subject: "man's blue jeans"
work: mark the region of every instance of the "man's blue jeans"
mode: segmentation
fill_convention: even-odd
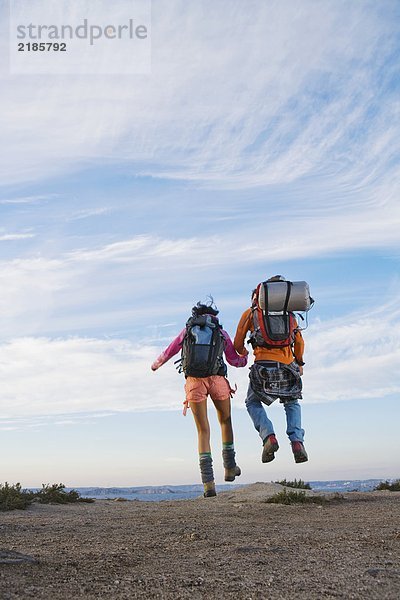
[[[253,422],[255,428],[258,432],[263,442],[269,435],[274,434],[273,424],[268,417],[263,403],[259,399],[249,384],[247,395],[245,402],[247,410]],[[286,417],[287,427],[286,432],[291,442],[297,441],[304,442],[304,431],[301,427],[301,408],[297,399],[285,401],[284,406]]]

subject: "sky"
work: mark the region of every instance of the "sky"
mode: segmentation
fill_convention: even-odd
[[[68,486],[126,486],[199,483],[196,435],[192,415],[182,416],[184,379],[170,361],[154,374],[149,367],[155,358],[182,329],[194,304],[212,293],[225,329],[232,335],[256,284],[277,272],[292,280],[306,280],[316,301],[303,335],[306,343],[302,409],[309,463],[295,465],[286,436],[283,407],[276,402],[269,410],[281,447],[273,464],[261,464],[261,442],[244,407],[249,368],[229,369],[229,380],[239,386],[232,405],[236,449],[244,483],[297,477],[306,480],[386,478],[400,477],[399,407],[400,315],[400,232],[399,3],[391,0],[354,2],[349,0],[223,0],[213,1],[154,0],[151,7],[151,70],[138,73],[11,73],[8,58],[9,3],[1,1],[0,79],[0,380],[0,480],[32,486],[61,481]],[[209,404],[216,481],[223,481],[220,434],[214,408]],[[91,1],[91,17],[99,17],[104,5]],[[98,63],[95,49],[89,58],[95,72]],[[133,3],[123,0],[115,4],[125,9]]]

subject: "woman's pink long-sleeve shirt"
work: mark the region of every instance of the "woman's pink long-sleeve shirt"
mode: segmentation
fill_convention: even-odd
[[[179,334],[163,352],[159,356],[153,363],[151,369],[156,370],[157,369],[174,356],[182,349],[183,341],[186,334],[186,327]],[[222,329],[221,332],[225,341],[224,353],[227,361],[231,366],[238,367],[244,367],[247,363],[247,356],[242,356],[237,353],[234,347],[231,339],[228,333]]]

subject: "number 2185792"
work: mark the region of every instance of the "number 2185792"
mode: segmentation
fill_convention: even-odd
[[[35,52],[58,51],[63,52],[67,51],[66,43],[56,43],[50,42],[32,43],[30,42],[26,43],[18,43],[18,52],[31,51]]]

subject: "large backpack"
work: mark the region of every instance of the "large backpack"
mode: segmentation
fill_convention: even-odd
[[[256,290],[255,297],[252,308],[252,314],[254,330],[250,337],[250,342],[254,348],[258,346],[268,348],[285,347],[293,345],[297,325],[293,312],[287,310],[290,300],[293,282],[285,281],[285,296],[283,297],[282,310],[276,311],[269,310],[269,288],[275,282],[264,282],[259,284]]]
[[[222,327],[216,317],[209,315],[201,315],[197,317],[192,317],[187,321],[186,328],[186,334],[184,338],[182,347],[181,368],[187,378],[188,376],[197,377],[207,377],[213,375],[226,375],[227,371],[226,365],[224,364],[223,357],[225,342],[222,332]]]

